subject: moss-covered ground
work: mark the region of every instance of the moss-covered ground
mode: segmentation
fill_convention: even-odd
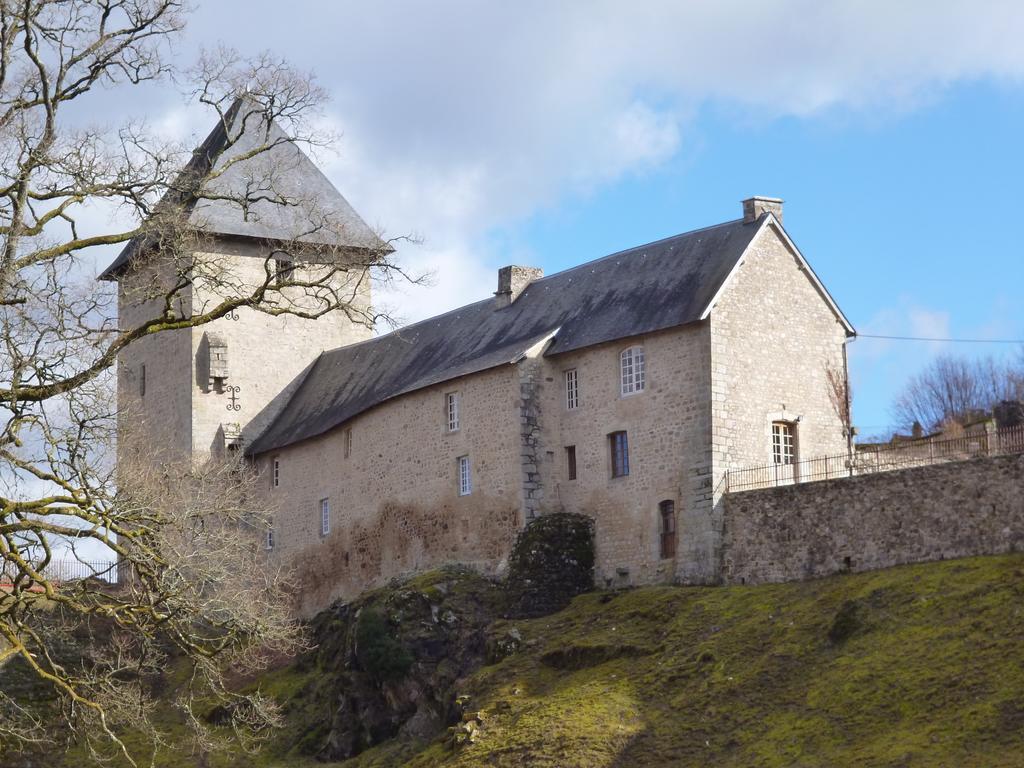
[[[582,595],[562,612],[538,619],[498,623],[492,631],[503,634],[513,627],[522,635],[522,649],[498,663],[480,668],[465,681],[468,709],[484,713],[477,741],[454,750],[439,739],[428,744],[385,743],[339,765],[346,768],[433,767],[636,768],[643,766],[765,766],[948,766],[954,768],[1024,766],[1024,555],[1008,555],[916,565],[792,584],[751,587],[664,587]],[[267,675],[261,688],[284,699],[290,722],[284,743],[293,743],[311,718],[304,693],[325,670],[285,668]],[[323,766],[294,758],[271,742],[263,754],[209,765]],[[181,755],[163,764],[185,766]]]

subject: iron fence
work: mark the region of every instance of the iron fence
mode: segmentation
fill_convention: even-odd
[[[43,567],[42,575],[52,582],[57,584],[91,578],[97,579],[112,584],[118,583],[118,565],[116,561],[87,561],[70,558],[52,560],[44,566],[39,563],[32,563],[35,568]],[[18,566],[7,560],[1,560],[0,565],[0,586],[10,586],[19,572]]]
[[[730,471],[725,472],[724,489],[726,493],[862,475],[920,466],[925,466],[965,460],[978,457],[1024,453],[1024,426],[968,434],[954,438],[910,440],[890,444],[858,448],[852,455],[842,454],[815,457],[786,464],[770,464]]]

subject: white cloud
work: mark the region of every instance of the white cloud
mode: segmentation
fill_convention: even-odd
[[[422,248],[402,250],[402,258],[432,267],[438,276],[429,300],[408,297],[410,318],[486,295],[499,256],[481,249],[486,232],[509,225],[559,200],[658,166],[679,151],[689,119],[703,103],[723,104],[752,120],[767,120],[786,115],[806,117],[837,109],[867,115],[903,112],[933,97],[952,82],[986,77],[1018,83],[1024,75],[1024,4],[1013,2],[830,2],[794,0],[757,4],[741,0],[706,3],[648,0],[643,2],[481,3],[465,0],[426,2],[331,3],[296,0],[288,4],[224,0],[200,6],[186,34],[190,45],[224,42],[250,54],[268,47],[315,72],[335,99],[326,118],[342,129],[341,156],[327,163],[329,175],[371,223],[384,223],[391,233],[419,232],[426,238]],[[177,105],[158,128],[175,134],[183,130],[183,113]]]

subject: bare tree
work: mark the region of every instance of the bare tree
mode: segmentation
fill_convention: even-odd
[[[989,411],[1000,401],[1024,398],[1024,367],[999,361],[989,357],[976,360],[946,355],[935,358],[923,371],[911,378],[903,391],[894,401],[892,413],[899,427],[910,432],[916,422],[929,431],[956,424],[961,425],[978,415]]]
[[[266,522],[254,503],[246,467],[228,461],[199,466],[123,435],[116,471],[112,455],[116,417],[113,366],[120,351],[155,335],[202,325],[240,309],[313,318],[338,311],[369,327],[378,319],[372,308],[353,299],[370,274],[383,281],[401,273],[388,258],[393,249],[379,238],[354,247],[333,215],[284,185],[275,159],[299,144],[322,145],[330,139],[310,131],[308,118],[325,96],[310,78],[268,55],[247,62],[226,49],[206,55],[189,71],[177,71],[166,46],[184,24],[179,0],[0,0],[0,412],[0,567],[8,584],[0,590],[0,670],[19,663],[48,686],[72,734],[102,735],[129,756],[115,734],[119,722],[141,727],[147,720],[146,680],[173,654],[194,670],[194,690],[227,702],[232,722],[253,733],[274,721],[273,709],[257,697],[237,697],[224,686],[224,668],[253,668],[268,651],[285,651],[297,640],[281,575],[266,565],[258,542]],[[142,124],[84,127],[72,118],[97,112],[101,93],[154,81],[185,83],[188,94],[218,119],[218,137],[196,151],[156,138]],[[230,206],[247,218],[292,222],[290,232],[277,232],[260,270],[243,274],[195,258],[205,236],[198,219],[218,206]],[[118,323],[113,292],[94,284],[91,254],[99,247],[126,244],[126,269],[136,271],[137,305],[148,313]],[[62,551],[78,552],[85,542],[101,543],[116,555],[126,586],[114,591],[100,579],[58,584],[52,566]],[[44,724],[37,711],[0,688],[0,751],[37,737]],[[96,228],[95,222],[114,209],[129,226]],[[203,738],[210,738],[186,696],[180,703]],[[81,650],[73,660],[61,654],[62,640],[74,636]],[[184,300],[188,292],[212,286],[202,303]],[[304,269],[280,270],[280,263],[304,264]]]

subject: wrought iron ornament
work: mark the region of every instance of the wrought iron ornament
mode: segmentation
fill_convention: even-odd
[[[236,385],[227,386],[225,391],[229,393],[231,402],[226,407],[227,410],[232,411],[239,411],[241,407],[238,401],[238,394],[240,390],[240,387]]]

